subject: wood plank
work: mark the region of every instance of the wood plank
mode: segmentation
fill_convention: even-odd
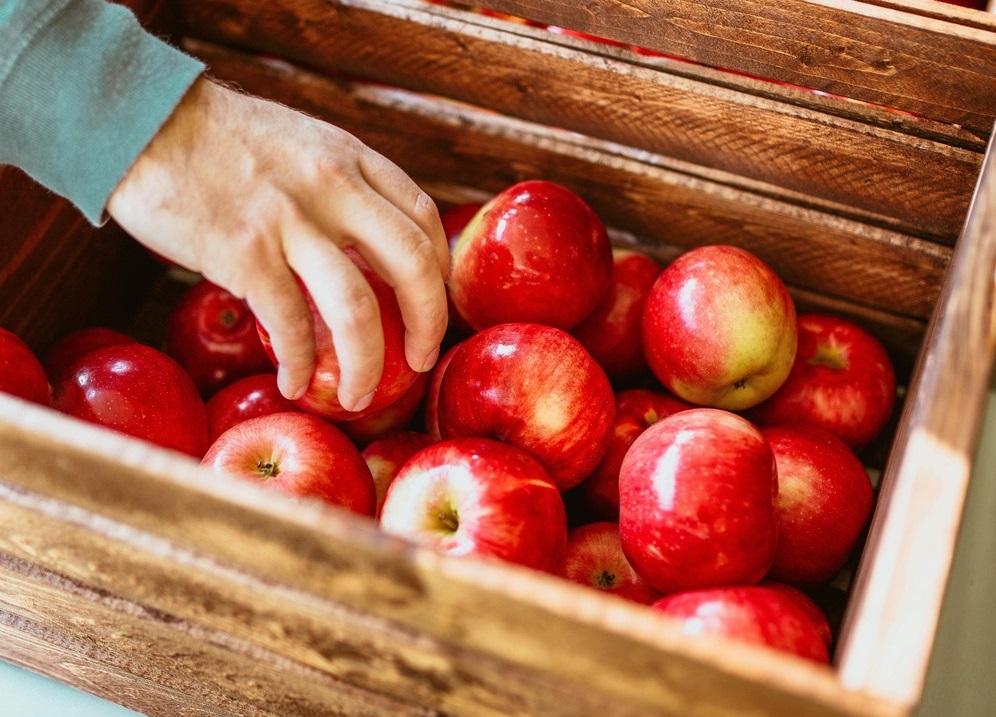
[[[661,157],[434,98],[389,87],[341,82],[282,63],[274,63],[215,47],[189,44],[189,48],[208,60],[218,76],[235,82],[247,90],[292,105],[344,127],[400,165],[420,182],[457,184],[495,193],[521,179],[541,177],[564,183],[585,198],[609,225],[637,236],[648,247],[689,247],[705,243],[730,243],[748,247],[771,264],[787,283],[870,307],[925,320],[933,308],[950,255],[950,248],[739,188],[718,173],[694,173],[697,168]]]
[[[730,642],[690,639],[654,611],[515,566],[440,556],[388,536],[361,517],[289,500],[241,480],[205,473],[190,459],[0,395],[0,443],[8,469],[0,485],[0,509],[6,526],[0,552],[83,586],[62,591],[94,590],[100,602],[161,612],[168,624],[190,623],[190,638],[218,645],[214,636],[231,635],[274,657],[246,654],[246,670],[260,659],[280,674],[292,669],[276,658],[292,660],[367,691],[373,684],[427,708],[454,715],[671,715],[740,715],[746,703],[758,715],[844,716],[903,715],[907,707],[840,690],[832,670],[780,653]],[[258,690],[234,660],[223,661],[229,683],[210,686],[234,698]],[[62,609],[78,626],[77,638],[88,636],[86,600],[71,599]],[[393,660],[391,672],[376,660],[368,664],[366,647],[382,638]],[[131,659],[154,660],[139,644]],[[183,680],[190,677],[182,661],[173,667]],[[113,625],[113,619],[101,617],[98,624]]]
[[[996,20],[982,12],[968,13],[954,10],[890,7],[851,0],[781,0],[775,3],[714,0],[706,4],[679,0],[594,0],[581,4],[559,0],[485,0],[483,7],[662,51],[715,67],[726,68],[890,107],[969,128],[987,138],[996,118]]]
[[[950,274],[929,327],[922,356],[913,379],[890,465],[883,477],[878,509],[873,519],[841,639],[844,657],[840,664],[842,681],[849,687],[893,699],[917,699],[927,666],[927,655],[908,652],[903,645],[932,641],[950,568],[969,479],[980,436],[981,421],[996,352],[996,312],[991,298],[996,287],[996,153],[991,147],[964,235],[952,260]]]
[[[870,215],[886,226],[953,244],[964,218],[981,159],[982,143],[966,148],[898,131],[891,123],[875,126],[735,88],[715,85],[716,73],[697,79],[632,62],[633,58],[594,54],[544,30],[513,25],[514,33],[500,31],[501,22],[408,0],[361,0],[354,2],[216,0],[185,5],[189,33],[297,61],[303,65],[355,74],[407,88],[439,94],[521,118],[617,142],[768,185],[767,191],[786,192]]]

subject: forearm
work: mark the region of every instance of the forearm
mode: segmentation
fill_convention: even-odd
[[[145,32],[128,9],[99,0],[7,0],[0,4],[0,162],[21,167],[41,184],[72,201],[92,223],[101,223],[110,194],[204,68],[200,63]]]

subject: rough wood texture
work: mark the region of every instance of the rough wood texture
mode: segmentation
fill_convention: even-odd
[[[303,65],[344,72],[464,101],[512,116],[619,143],[726,173],[730,183],[753,181],[752,190],[860,216],[883,226],[952,244],[964,218],[984,144],[935,127],[940,136],[895,131],[901,116],[866,107],[856,118],[836,117],[824,97],[810,108],[793,105],[813,94],[741,78],[740,86],[728,86],[734,76],[682,63],[657,61],[629,52],[594,47],[536,28],[514,25],[413,0],[361,0],[347,3],[312,0],[213,0],[186,4],[187,34],[298,61]],[[934,198],[928,207],[920,199],[925,193]]]

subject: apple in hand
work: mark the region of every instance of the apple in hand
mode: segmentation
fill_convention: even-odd
[[[778,474],[779,492],[776,502],[779,531],[778,547],[768,577],[783,582],[802,586],[828,583],[837,575],[856,547],[870,518],[874,501],[874,492],[867,471],[852,450],[839,438],[816,426],[797,424],[761,428],[774,454]]]
[[[830,660],[830,631],[829,622],[816,603],[804,593],[789,586],[765,582],[757,585],[733,585],[687,591],[664,596],[651,605],[653,609],[677,622],[682,632],[692,636],[711,635],[776,649],[822,664],[828,664]]]
[[[583,512],[586,521],[617,521],[619,514],[619,472],[624,457],[635,440],[645,430],[662,418],[681,410],[696,407],[661,390],[633,388],[617,391],[615,400],[616,408],[612,434],[606,453],[592,473],[573,489],[577,500],[574,504],[577,510]]]
[[[380,329],[383,333],[385,350],[383,372],[370,405],[362,411],[350,411],[342,407],[337,396],[340,370],[338,357],[330,328],[324,320],[306,287],[300,284],[313,316],[316,348],[316,366],[304,395],[294,402],[299,408],[332,421],[353,420],[379,411],[400,398],[416,380],[417,372],[409,366],[405,353],[405,325],[395,293],[392,287],[377,274],[355,250],[348,248],[343,251],[360,269],[372,288],[378,302],[380,317]],[[270,359],[276,366],[277,360],[272,348],[269,332],[257,321],[257,328]]]
[[[553,572],[570,581],[606,592],[638,603],[649,604],[661,597],[660,593],[650,587],[642,577],[633,569],[622,550],[617,523],[613,521],[597,521],[572,528],[568,533],[566,547],[560,562]]]
[[[274,413],[298,410],[293,402],[283,396],[278,387],[275,373],[271,371],[244,377],[236,380],[222,388],[206,400],[209,429],[209,442],[213,442],[219,436],[235,424],[253,417]]]
[[[50,406],[50,384],[43,365],[35,352],[13,331],[0,327],[0,391],[45,406]]]
[[[431,435],[417,431],[399,430],[374,439],[360,451],[369,468],[374,481],[377,497],[376,515],[379,517],[387,489],[405,462],[420,450],[438,441]]]
[[[775,557],[778,537],[775,504],[778,488],[775,458],[763,434],[742,416],[717,408],[692,408],[662,418],[637,437],[624,458],[619,473],[620,512],[619,521],[621,542],[630,562],[649,584],[663,593],[724,585],[757,583],[766,575]]]
[[[359,450],[338,428],[317,416],[300,411],[261,415],[236,424],[213,442],[200,462],[217,472],[223,472],[255,482],[293,498],[312,498],[357,514],[373,517],[375,511],[376,493],[371,473]]]
[[[647,365],[642,343],[641,325],[643,309],[650,291],[663,268],[653,258],[631,249],[613,248],[613,269],[608,290],[595,308],[571,333],[584,345],[613,381],[621,381],[638,377],[646,373]]]
[[[614,394],[606,374],[579,342],[563,330],[547,325],[531,323],[508,323],[487,328],[465,339],[450,361],[442,377],[438,402],[439,429],[443,438],[482,436],[496,438],[524,449],[540,461],[561,490],[573,487],[592,471],[602,458],[611,439],[615,407]]]
[[[207,397],[238,378],[273,370],[273,364],[266,352],[256,328],[256,320],[245,300],[237,298],[225,289],[205,279],[201,279],[186,289],[170,309],[164,329],[164,349],[190,374],[202,395]]]
[[[758,425],[807,423],[819,426],[838,436],[855,451],[860,451],[882,432],[892,413],[896,396],[896,379],[893,365],[887,351],[873,334],[850,320],[831,314],[807,313],[798,317],[798,349],[791,371],[783,384],[771,397],[751,410],[748,417]]]
[[[164,352],[141,343],[132,342],[101,346],[82,353],[66,370],[61,380],[53,384],[52,406],[63,413],[200,458],[208,445],[208,423],[205,405],[192,379],[178,363]]]
[[[50,381],[53,385],[62,380],[67,368],[80,355],[94,348],[106,345],[135,342],[134,338],[121,331],[103,326],[88,326],[73,331],[63,336],[51,346],[42,358],[43,365]]]
[[[490,199],[467,225],[452,253],[452,269],[449,281],[450,296],[458,313],[476,330],[503,323],[522,322],[546,324],[567,330],[572,329],[591,313],[608,288],[612,269],[612,250],[606,230],[601,220],[584,200],[568,188],[548,180],[529,180],[510,186]]]
[[[796,354],[797,326],[795,305],[782,281],[770,267],[749,251],[729,245],[706,245],[686,251],[662,271],[647,298],[642,319],[642,332],[645,355],[652,372],[672,393],[692,403],[737,411],[756,405],[774,393],[787,378]]]
[[[386,532],[400,536],[448,555],[496,558],[539,570],[550,571],[556,566],[566,545],[567,528],[564,504],[558,488],[542,465],[529,454],[513,445],[489,438],[470,437],[439,441],[418,452],[404,464],[388,488],[380,516],[380,525]]]
[[[422,372],[417,374],[414,382],[397,400],[376,412],[367,414],[352,420],[333,422],[361,449],[375,439],[393,432],[411,428],[423,405],[430,380],[430,372]]]

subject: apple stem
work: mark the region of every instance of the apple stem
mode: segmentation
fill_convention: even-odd
[[[279,474],[279,469],[277,463],[273,461],[260,460],[257,464],[257,470],[261,478],[265,480],[274,477]]]

